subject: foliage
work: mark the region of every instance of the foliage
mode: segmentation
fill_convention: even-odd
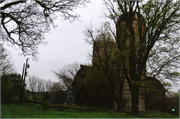
[[[57,13],[59,13],[64,20],[67,20],[72,21],[78,18],[77,14],[73,15],[73,10],[78,7],[85,4],[88,0],[55,0],[57,1],[52,0],[48,0],[44,1],[40,0],[15,0],[9,1],[5,0],[1,0],[0,5],[0,13],[1,27],[0,32],[1,34],[0,39],[4,42],[10,43],[17,46],[21,49],[24,55],[31,55],[35,57],[37,53],[37,49],[39,44],[43,44],[45,43],[44,38],[44,33],[45,33],[49,31],[51,26],[55,27],[54,22],[54,21],[57,17]]]
[[[60,83],[61,82],[54,82],[50,88],[50,91],[53,92],[57,92],[62,90],[63,89]]]
[[[102,95],[98,96],[101,100],[102,100],[106,97],[110,97],[113,99],[109,99],[112,101],[111,105],[113,106],[113,100],[118,104],[117,109],[120,110],[122,109],[124,102],[124,100],[122,96],[124,78],[123,71],[120,67],[121,63],[119,59],[118,58],[117,50],[119,50],[116,47],[116,43],[113,37],[112,36],[111,32],[109,29],[109,24],[110,23],[106,22],[101,25],[101,28],[97,29],[94,32],[91,26],[91,28],[87,28],[84,32],[86,37],[87,37],[86,41],[90,42],[88,43],[93,43],[93,53],[92,66],[90,72],[88,73],[89,81],[90,82],[98,87],[98,88],[101,87],[101,92],[98,92]],[[101,97],[99,96],[104,95],[105,97]],[[116,72],[119,71],[118,73]]]
[[[1,78],[1,95],[2,103],[8,103],[14,101],[18,101],[21,85],[21,75],[19,74],[4,74]]]
[[[96,106],[107,107],[111,107],[112,109],[113,103],[113,99],[111,95],[111,93],[109,93],[109,89],[103,85],[100,81],[102,77],[96,77],[97,75],[92,72],[90,72],[94,69],[89,69],[86,73],[85,71],[85,75],[81,74],[83,76],[77,79],[80,79],[80,82],[76,83],[74,81],[73,86],[73,90],[75,94],[76,98],[75,97],[76,104],[81,105]],[[97,80],[98,78],[99,80]]]

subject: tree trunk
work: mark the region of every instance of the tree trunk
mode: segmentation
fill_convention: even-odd
[[[118,95],[116,98],[114,94],[114,101],[116,102],[117,106],[117,111],[122,111],[123,106],[124,108],[125,101],[124,103],[124,98],[122,97],[122,93],[119,93],[119,97]]]
[[[122,96],[121,96],[117,104],[117,109],[118,111],[122,111],[122,109],[124,106],[124,100]]]
[[[117,105],[117,110],[120,111],[121,111],[124,106],[125,102],[124,104],[123,91],[124,80],[125,78],[123,72],[123,70],[121,68],[121,64],[120,63],[116,63],[119,64],[115,67],[117,68],[116,73],[117,77],[116,75],[117,80],[116,78],[117,82],[114,83],[117,83],[117,94],[118,100],[116,101]]]
[[[131,93],[132,98],[131,99],[132,103],[131,110],[131,114],[135,115],[136,116],[140,115],[139,114],[139,86],[133,86],[133,89]]]
[[[117,110],[120,111],[122,110],[120,102],[117,106]]]
[[[33,99],[35,102],[36,98],[35,93],[33,91],[32,93]]]

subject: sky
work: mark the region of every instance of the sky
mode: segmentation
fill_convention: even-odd
[[[45,39],[48,43],[48,45],[41,45],[39,46],[39,50],[38,61],[34,61],[32,57],[30,56],[25,57],[21,55],[18,55],[22,52],[19,50],[11,47],[7,47],[10,53],[11,59],[14,64],[15,70],[18,73],[22,74],[23,64],[24,63],[26,62],[26,58],[29,58],[29,62],[30,66],[27,71],[28,72],[28,76],[33,76],[33,75],[41,79],[56,81],[58,81],[57,77],[55,75],[52,71],[56,71],[61,68],[76,61],[81,64],[86,64],[91,61],[89,59],[89,54],[92,54],[92,45],[86,42],[85,39],[83,32],[85,29],[85,27],[87,27],[92,23],[94,28],[99,28],[102,22],[103,22],[109,19],[104,17],[105,7],[102,0],[91,0],[91,3],[89,3],[84,7],[79,8],[74,11],[74,13],[76,13],[80,15],[79,21],[75,21],[71,23],[68,21],[64,21],[60,20],[61,18],[57,19],[54,23],[58,26],[55,28],[51,28],[50,33],[46,33],[45,35]],[[175,91],[179,89],[180,84],[179,87],[173,87],[171,90]]]
[[[79,14],[80,16],[79,20],[77,20],[71,23],[72,22],[66,21],[62,21],[60,16],[57,20],[56,19],[54,24],[58,26],[54,28],[51,28],[50,33],[46,33],[45,35],[45,39],[48,43],[48,45],[41,45],[39,46],[39,50],[38,61],[34,61],[32,57],[31,56],[27,56],[25,57],[20,55],[21,51],[16,48],[8,47],[7,47],[10,53],[11,59],[14,64],[15,70],[16,72],[21,74],[22,73],[23,65],[26,61],[26,58],[30,58],[29,59],[30,68],[26,71],[28,71],[28,76],[32,76],[33,75],[40,78],[45,80],[50,79],[56,81],[58,80],[52,71],[56,71],[64,66],[72,63],[76,61],[81,64],[86,64],[90,61],[88,59],[89,54],[92,54],[92,45],[86,42],[85,39],[83,32],[85,29],[85,27],[87,27],[92,23],[94,27],[98,28],[99,27],[101,23],[105,21],[105,17],[102,17],[103,12],[104,8],[102,0],[92,0],[91,3],[86,4],[86,6],[84,7],[79,8],[74,11],[74,14]]]

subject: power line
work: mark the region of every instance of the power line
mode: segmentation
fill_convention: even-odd
[[[44,55],[44,56],[40,56],[40,57],[45,57],[45,56],[55,55],[55,54],[59,54],[59,53],[66,52],[66,51],[70,51],[71,50],[86,46],[88,45],[78,46],[78,47],[75,47],[70,49],[67,49],[67,50],[63,50],[64,51],[57,52],[52,54]],[[88,44],[89,45],[89,44]]]
[[[33,64],[31,65],[37,65],[41,64],[52,63],[64,60],[70,59],[83,56],[88,54],[84,54],[82,55],[76,56],[64,59],[57,60],[48,62],[41,63]]]

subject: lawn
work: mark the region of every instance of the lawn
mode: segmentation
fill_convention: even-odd
[[[62,111],[59,109],[52,108],[48,109],[43,109],[43,106],[38,104],[28,103],[20,103],[18,104],[2,104],[1,107],[1,118],[138,118],[133,116],[128,113],[122,113],[112,110],[97,111],[93,110],[93,111],[80,112],[79,110],[75,110],[67,109],[63,111]],[[144,118],[173,118],[173,115],[171,114],[160,113],[152,112],[140,112],[140,115],[137,117]],[[180,116],[176,115],[175,114],[174,118],[178,118]]]

